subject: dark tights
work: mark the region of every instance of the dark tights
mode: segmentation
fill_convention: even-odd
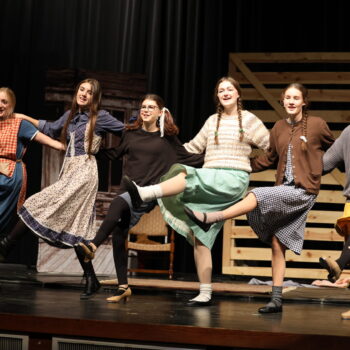
[[[128,204],[122,197],[118,196],[112,201],[107,214],[95,237],[91,242],[97,247],[111,235],[112,233],[113,255],[119,285],[128,285],[127,274],[127,250],[125,245],[125,241],[127,237],[130,220],[130,209]]]
[[[350,236],[349,236],[344,245],[341,255],[336,261],[341,269],[343,270],[350,262]]]
[[[8,240],[13,243],[14,243],[24,236],[29,229],[27,227],[21,219],[19,219],[17,223],[10,233],[7,236]]]

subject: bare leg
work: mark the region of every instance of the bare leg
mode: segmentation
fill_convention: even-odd
[[[286,249],[284,245],[274,236],[272,239],[272,273],[273,285],[276,286],[282,286],[283,284],[284,277],[286,264],[285,259],[285,251]]]
[[[272,239],[272,277],[273,281],[272,292],[272,296],[270,302],[265,306],[259,309],[259,313],[273,313],[282,312],[282,287],[284,278],[286,262],[285,264],[285,246],[274,236]]]
[[[162,197],[165,197],[175,195],[180,193],[184,191],[186,186],[186,179],[185,181],[186,173],[182,172],[180,173],[174,177],[163,182],[158,185],[160,186],[162,193]]]
[[[254,193],[250,192],[245,198],[228,208],[222,211],[222,213],[224,220],[237,217],[238,216],[246,214],[256,208],[258,203]]]
[[[194,257],[196,265],[197,273],[199,279],[200,285],[200,293],[194,298],[190,300],[187,304],[189,306],[203,306],[210,305],[211,301],[212,288],[211,284],[212,270],[212,258],[210,249],[204,245],[196,239],[194,247]]]
[[[190,218],[194,222],[199,226],[205,231],[208,231],[210,228],[212,223],[222,221],[242,215],[246,214],[251,211],[257,207],[257,200],[253,192],[251,192],[242,200],[222,211],[212,212],[203,213],[198,211],[194,211],[187,207],[184,208],[185,212]]]
[[[200,283],[209,284],[211,283],[212,271],[212,257],[210,249],[204,245],[199,241],[196,239],[194,247],[194,257],[198,276],[199,280]]]

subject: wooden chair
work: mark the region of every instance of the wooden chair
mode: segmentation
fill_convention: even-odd
[[[171,280],[173,276],[173,270],[174,250],[175,246],[174,241],[174,230],[167,225],[162,216],[159,206],[156,206],[152,211],[142,216],[139,222],[129,230],[129,238],[127,242],[127,246],[129,250],[152,252],[169,252],[169,269],[157,269],[135,268],[129,268],[129,272],[134,272],[157,273],[163,274],[168,273]],[[164,243],[152,240],[148,237],[163,237]],[[131,240],[136,236],[136,241]],[[170,243],[168,241],[170,237]]]

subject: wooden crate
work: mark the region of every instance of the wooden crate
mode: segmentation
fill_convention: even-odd
[[[306,85],[309,89],[309,99],[316,108],[311,108],[310,114],[320,116],[326,120],[335,136],[338,137],[342,130],[350,120],[350,53],[309,53],[231,53],[229,60],[229,74],[238,80],[242,87],[242,94],[245,107],[256,115],[270,128],[278,120],[284,117],[285,113],[278,101],[282,90],[286,85],[292,82],[299,82]],[[321,190],[315,205],[308,215],[304,249],[300,256],[287,250],[286,255],[287,266],[286,273],[286,278],[299,278],[322,279],[327,277],[327,272],[319,267],[318,260],[320,256],[338,257],[342,248],[343,239],[334,231],[334,222],[343,214],[343,204],[345,200],[342,194],[342,187],[345,182],[345,175],[337,169],[322,178]],[[261,243],[246,221],[246,217],[242,216],[233,220],[227,220],[224,226],[222,274],[256,276],[271,276],[271,249]],[[268,170],[260,173],[251,174],[251,187],[255,187],[273,185],[275,178],[275,170]],[[255,149],[254,155],[261,153]]]

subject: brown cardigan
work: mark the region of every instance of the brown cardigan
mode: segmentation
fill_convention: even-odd
[[[251,160],[252,171],[257,172],[262,171],[277,164],[276,180],[275,185],[281,185],[283,182],[287,159],[288,144],[292,143],[292,161],[295,186],[303,188],[309,193],[314,194],[318,194],[320,187],[323,166],[322,159],[323,153],[334,143],[334,138],[326,122],[319,117],[309,116],[307,122],[307,151],[302,151],[301,146],[302,142],[300,138],[302,134],[302,122],[295,123],[294,132],[292,132],[292,126],[285,120],[277,121],[271,131],[270,136],[270,146],[268,150],[265,154]]]

